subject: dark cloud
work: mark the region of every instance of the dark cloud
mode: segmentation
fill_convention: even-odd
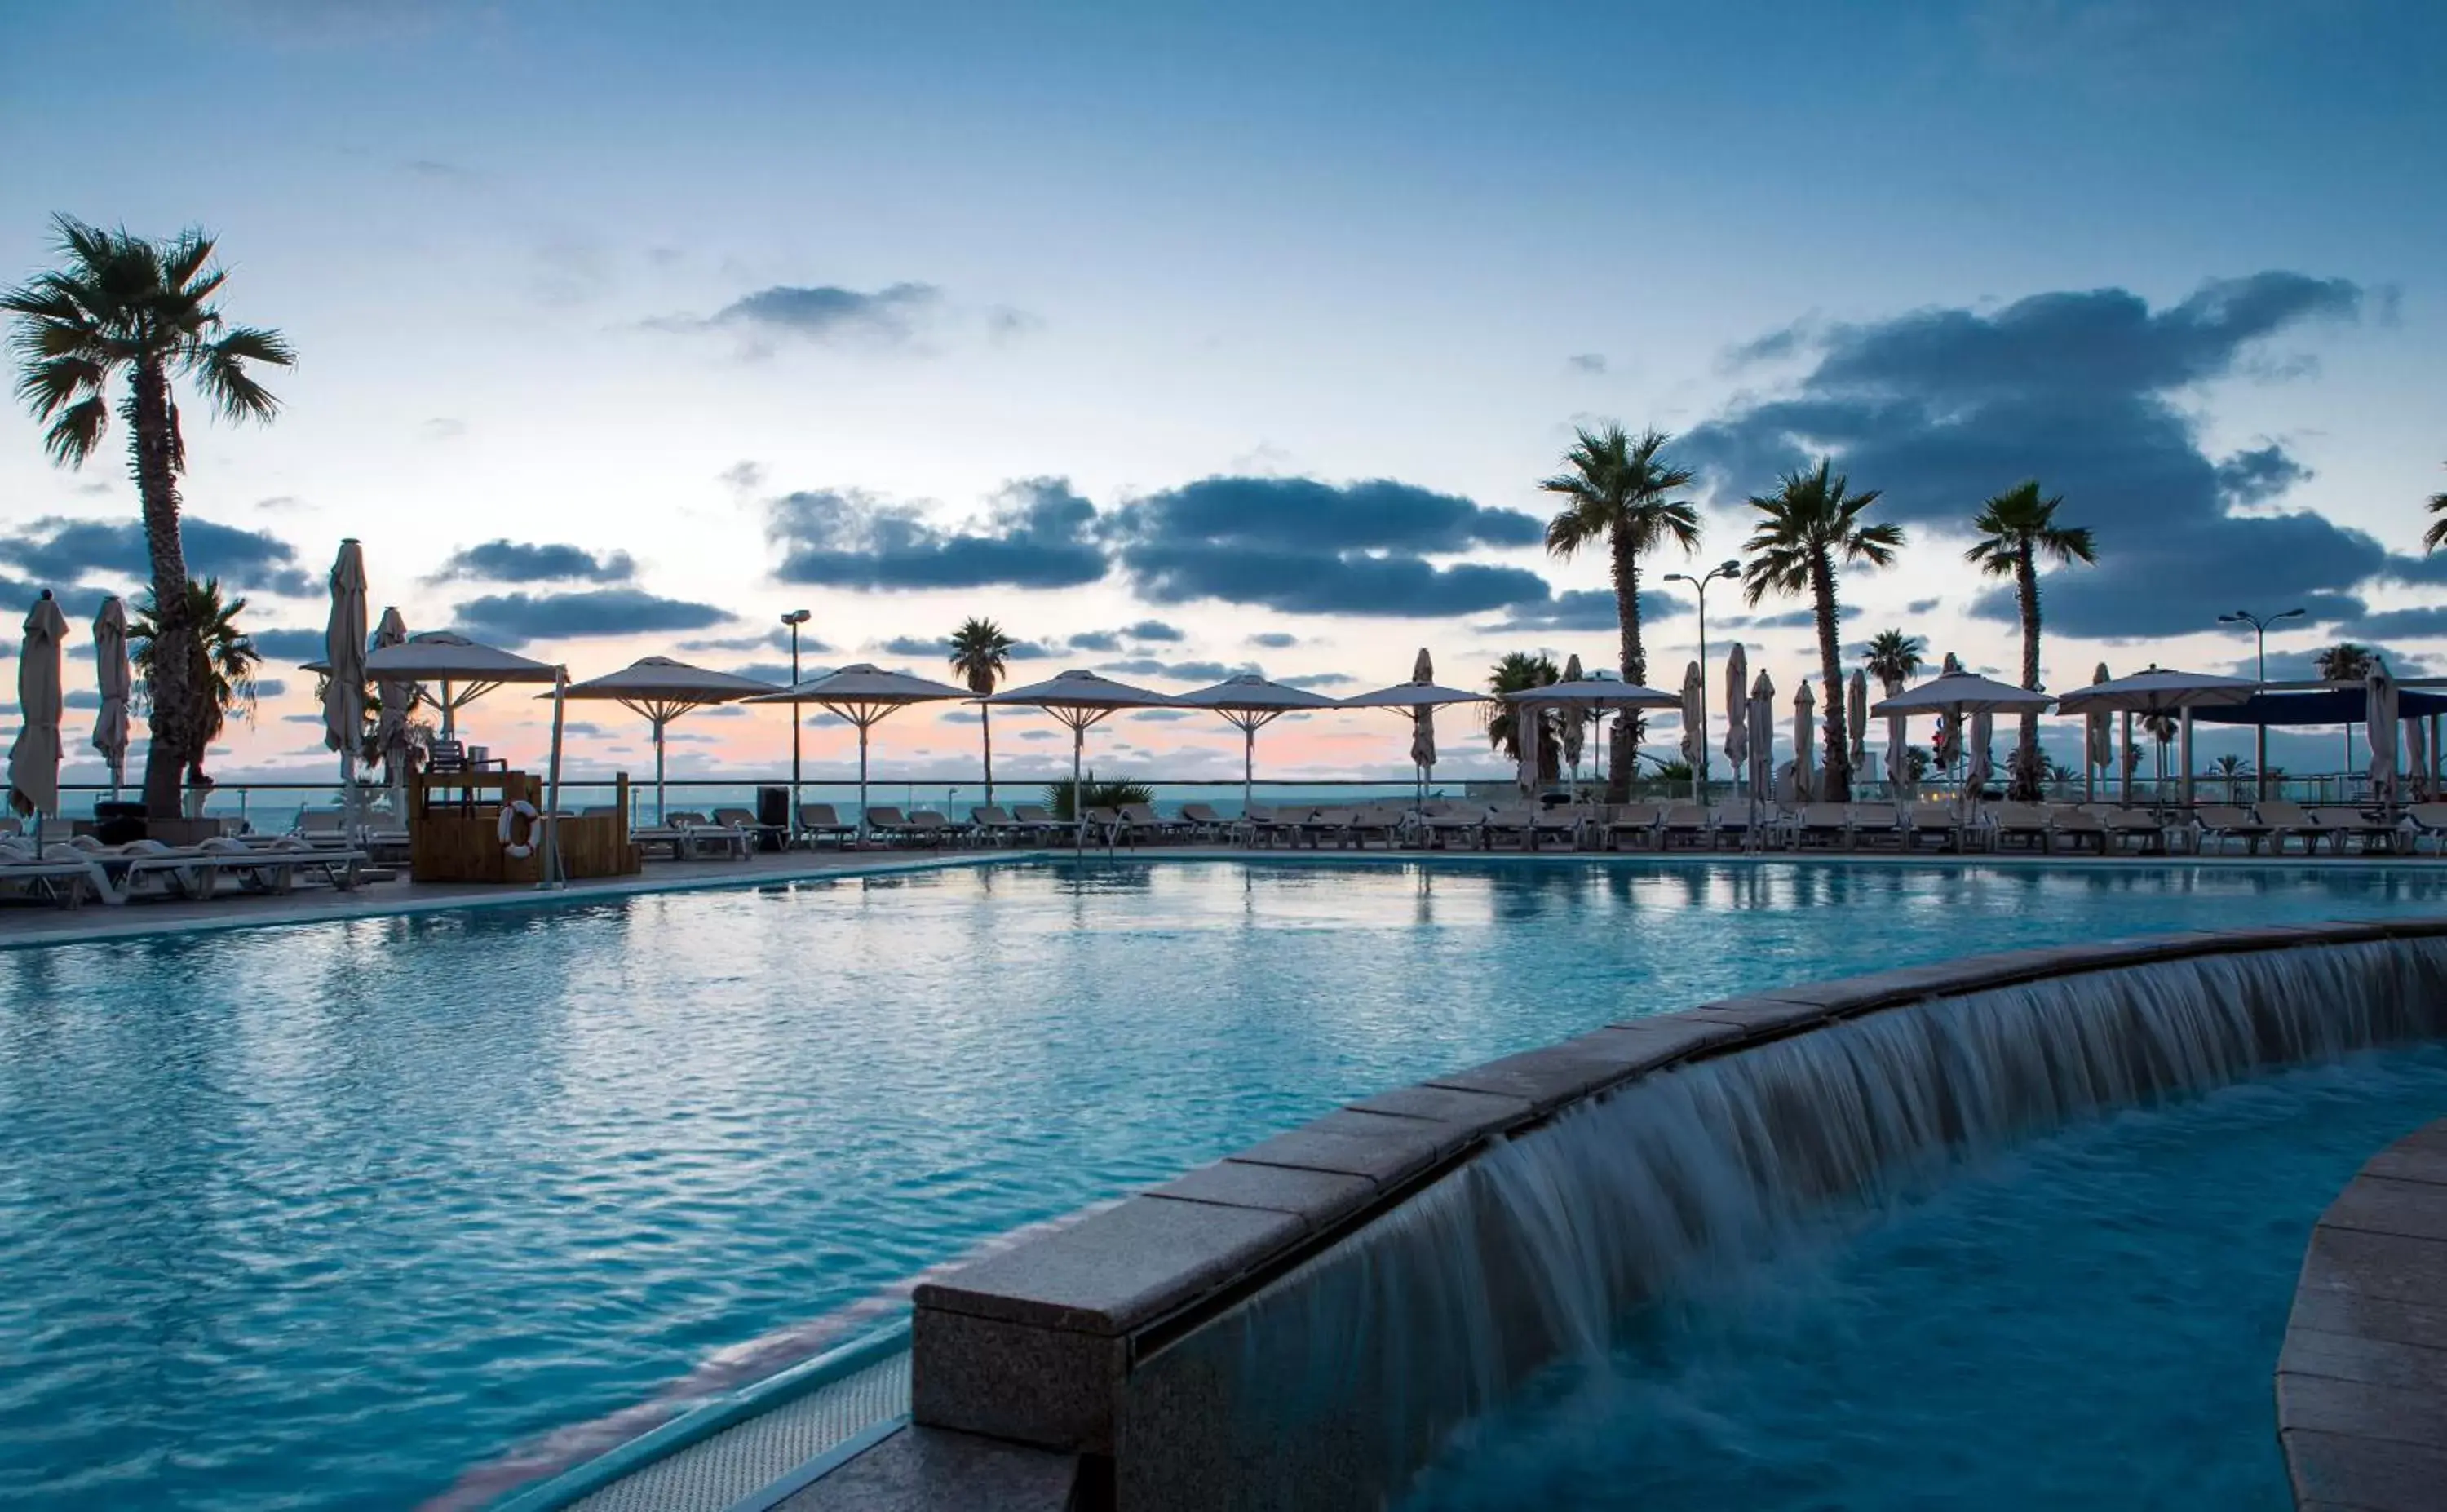
[[[1102,664],[1102,671],[1122,676],[1159,677],[1200,683],[1216,683],[1234,676],[1248,674],[1262,675],[1262,670],[1254,663],[1228,665],[1210,660],[1167,661],[1151,658],[1131,658]]]
[[[2269,651],[2267,660],[2267,678],[2272,682],[2318,680],[2319,672],[2315,663],[2318,649],[2295,651]],[[2400,677],[2429,675],[2430,668],[2421,658],[2357,635],[2357,642],[2380,653],[2390,672]],[[2258,677],[2258,658],[2246,654],[2228,670],[2230,676]]]
[[[1816,621],[1814,609],[1797,609],[1760,615],[1726,615],[1717,622],[1727,630],[1774,631],[1814,628]],[[1838,602],[1837,617],[1840,624],[1859,618],[1863,612],[1858,605]]]
[[[457,605],[457,619],[474,638],[513,646],[534,639],[607,636],[709,628],[732,617],[713,605],[667,598],[635,588],[609,588],[563,593],[487,595]]]
[[[635,577],[635,562],[625,550],[598,554],[574,545],[562,543],[525,543],[499,539],[455,551],[429,580],[436,582],[465,579],[516,583],[579,581],[607,584],[631,582]]]
[[[1474,628],[1481,634],[1532,634],[1553,633],[1613,631],[1618,627],[1617,600],[1611,589],[1596,590],[1571,590],[1558,594],[1547,603],[1519,606],[1505,619]],[[1639,597],[1642,625],[1652,628],[1670,617],[1692,612],[1693,600],[1669,590],[1642,589]]]
[[[2322,619],[2353,618],[2362,605],[2349,590],[2388,567],[2387,555],[2374,539],[2310,514],[2237,516],[2236,504],[2264,502],[2305,474],[2274,444],[2218,461],[2202,451],[2194,420],[2176,401],[2191,386],[2240,371],[2269,339],[2314,322],[2357,319],[2364,295],[2353,283],[2273,272],[2208,284],[2180,303],[2158,309],[2121,288],[2036,294],[1991,312],[1939,308],[1882,322],[1784,332],[1753,350],[1814,353],[1816,360],[1790,396],[1747,405],[1685,435],[1678,449],[1723,492],[1747,493],[1821,450],[1834,453],[1856,485],[1884,489],[1887,519],[1961,528],[1981,501],[2031,475],[2067,498],[2063,520],[2098,531],[2100,566],[2050,573],[2045,602],[2050,628],[2086,636],[2151,635],[2201,628],[2234,603],[2302,602]],[[1973,609],[1986,617],[2010,617],[2010,595],[1988,594]]]
[[[1066,644],[1071,650],[1099,652],[1114,652],[1120,651],[1120,636],[1113,632],[1091,632],[1072,634],[1068,637]]]
[[[887,503],[857,491],[816,490],[792,493],[768,503],[768,535],[783,553],[774,574],[781,581],[867,590],[984,587],[1058,588],[1083,585],[1102,578],[1108,569],[1103,550],[1092,538],[1096,511],[1062,479],[1043,478],[1007,484],[984,520],[961,530],[946,530],[929,522],[915,506]]]
[[[1910,601],[1906,607],[1906,613],[1914,615],[1921,615],[1928,614],[1939,608],[1942,600],[1936,597],[1929,597]]]
[[[63,707],[67,709],[82,710],[94,710],[100,708],[101,700],[98,692],[89,689],[79,689],[66,691],[62,697]]]
[[[1006,653],[1007,660],[1015,661],[1053,659],[1062,656],[1063,652],[1060,649],[1042,642],[1023,641],[1015,644]]]
[[[1283,676],[1276,680],[1286,686],[1313,690],[1347,685],[1356,681],[1353,677],[1339,673],[1315,673]]]
[[[268,677],[257,677],[255,681],[255,687],[257,696],[261,698],[270,698],[281,696],[287,691],[287,683],[284,679]]]
[[[1126,639],[1141,642],[1179,643],[1186,640],[1187,634],[1181,628],[1160,620],[1147,619],[1123,628],[1119,633]]]
[[[1531,546],[1543,540],[1543,524],[1531,516],[1384,479],[1337,485],[1306,478],[1212,477],[1128,504],[1110,519],[1120,559],[1145,595],[1163,604],[1207,598],[1299,613],[1432,617],[1486,611],[1547,599],[1547,584],[1527,569],[1467,562],[1440,567],[1424,558],[1481,548]]]
[[[753,460],[742,460],[724,469],[717,476],[717,480],[733,490],[742,493],[752,493],[763,485],[766,476],[764,466]]]
[[[820,342],[852,336],[893,343],[906,340],[914,334],[915,323],[939,304],[940,291],[925,283],[901,282],[869,293],[835,286],[773,286],[746,294],[699,324],[711,327],[736,327]]]
[[[948,643],[943,637],[923,637],[903,635],[874,643],[874,648],[892,655],[940,658],[947,654]]]
[[[1572,355],[1565,359],[1567,367],[1580,373],[1595,375],[1606,373],[1608,367],[1607,358],[1603,353],[1585,352]]]
[[[259,653],[270,662],[299,663],[322,658],[327,634],[320,629],[292,628],[275,628],[249,632],[249,637]]]
[[[1286,649],[1299,644],[1299,636],[1288,633],[1272,632],[1250,634],[1247,638],[1247,644],[1263,649]]]
[[[603,736],[606,732],[603,727],[590,722],[577,721],[564,721],[563,731],[565,735],[596,738]]]
[[[2343,633],[2358,641],[2384,638],[2422,639],[2447,636],[2447,606],[2424,606],[2420,607],[2371,613],[2340,628]]]
[[[788,628],[778,626],[762,633],[730,637],[698,638],[678,642],[677,650],[688,652],[757,651],[768,649],[787,652],[792,644]],[[834,650],[832,646],[809,633],[802,627],[798,645],[804,655],[830,654]]]
[[[1142,722],[1175,722],[1191,717],[1191,709],[1152,709],[1136,711],[1129,717]]]
[[[791,681],[791,669],[787,663],[756,662],[724,669],[731,674],[780,687],[788,686]],[[803,676],[813,672],[803,664]]]
[[[38,520],[17,533],[0,537],[0,560],[61,588],[97,576],[126,589],[149,580],[151,568],[142,527],[140,521],[74,520],[54,517]],[[295,548],[273,534],[229,527],[189,514],[181,522],[181,537],[188,572],[195,577],[218,577],[230,591],[306,597],[328,592],[324,580],[301,568]]]

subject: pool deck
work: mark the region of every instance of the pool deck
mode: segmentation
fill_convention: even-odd
[[[648,894],[748,887],[1077,855],[1067,848],[948,848],[939,850],[794,851],[722,860],[654,861],[640,876],[571,881],[559,890],[471,883],[416,883],[402,876],[344,892],[311,886],[288,895],[243,895],[228,890],[211,900],[147,899],[115,907],[91,903],[73,910],[18,900],[0,905],[0,950],[236,929],[379,917],[478,907],[539,907]],[[1495,861],[1549,865],[1607,864],[1645,867],[1800,864],[1913,868],[1954,865],[2005,868],[2191,867],[2365,870],[2373,867],[2447,869],[2439,856],[2097,856],[1977,852],[1913,854],[1769,850],[1757,852],[1295,848],[1177,844],[1087,850],[1091,859],[1131,860],[1248,860],[1283,864],[1470,865]]]
[[[2382,1512],[2434,1512],[2447,1507],[2447,1119],[2441,1119],[2373,1157],[2324,1215],[2308,1246],[2275,1380],[2279,1430],[2299,1508]]]

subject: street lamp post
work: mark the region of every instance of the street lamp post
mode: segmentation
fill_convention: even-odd
[[[791,795],[787,832],[795,840],[800,822],[802,768],[801,737],[803,709],[791,704]],[[781,614],[781,623],[788,628],[790,636],[790,681],[794,688],[800,680],[800,628],[811,618],[809,610],[800,609]]]
[[[1698,658],[1700,669],[1700,724],[1698,742],[1699,756],[1695,777],[1695,799],[1705,806],[1710,766],[1710,745],[1706,728],[1708,673],[1705,596],[1709,583],[1718,579],[1733,579],[1739,576],[1741,565],[1737,560],[1728,559],[1697,577],[1681,573],[1666,574],[1663,581],[1690,583],[1694,588],[1698,602]]]
[[[2218,615],[2218,622],[2228,624],[2248,624],[2254,630],[2256,640],[2256,680],[2265,691],[2266,676],[2266,659],[2265,639],[2268,626],[2284,620],[2304,616],[2305,612],[2300,607],[2264,617],[2244,610]],[[2267,799],[2267,725],[2255,725],[2255,787],[2256,799]]]

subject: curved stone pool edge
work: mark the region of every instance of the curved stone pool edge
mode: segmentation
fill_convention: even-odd
[[[1495,1146],[1651,1075],[1890,1010],[2034,983],[2208,957],[2447,937],[2447,918],[2374,920],[2172,935],[1984,955],[1763,992],[1623,1023],[1360,1101],[1124,1203],[1106,1214],[918,1289],[913,1325],[912,1430],[875,1449],[878,1467],[898,1464],[908,1506],[967,1506],[978,1486],[918,1473],[951,1443],[970,1439],[1077,1458],[1076,1505],[1129,1503],[1115,1466],[1120,1426],[1133,1411],[1133,1379],[1142,1366]],[[858,1503],[826,1498],[827,1479],[787,1503],[793,1512]],[[1218,1484],[1209,1505],[1248,1505]],[[1286,1455],[1317,1458],[1316,1446],[1284,1446]]]
[[[2377,1512],[2429,1512],[2447,1504],[2447,1119],[2440,1119],[2375,1155],[2324,1214],[2308,1245],[2275,1378],[2278,1428],[2298,1507],[2349,1507]]]

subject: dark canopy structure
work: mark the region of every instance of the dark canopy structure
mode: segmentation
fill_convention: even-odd
[[[2191,712],[2195,723],[2275,727],[2335,726],[2366,723],[2367,695],[2364,688],[2357,685],[2318,690],[2259,693],[2238,704],[2195,709]],[[2401,689],[2397,695],[2399,719],[2423,719],[2447,713],[2447,694]]]

